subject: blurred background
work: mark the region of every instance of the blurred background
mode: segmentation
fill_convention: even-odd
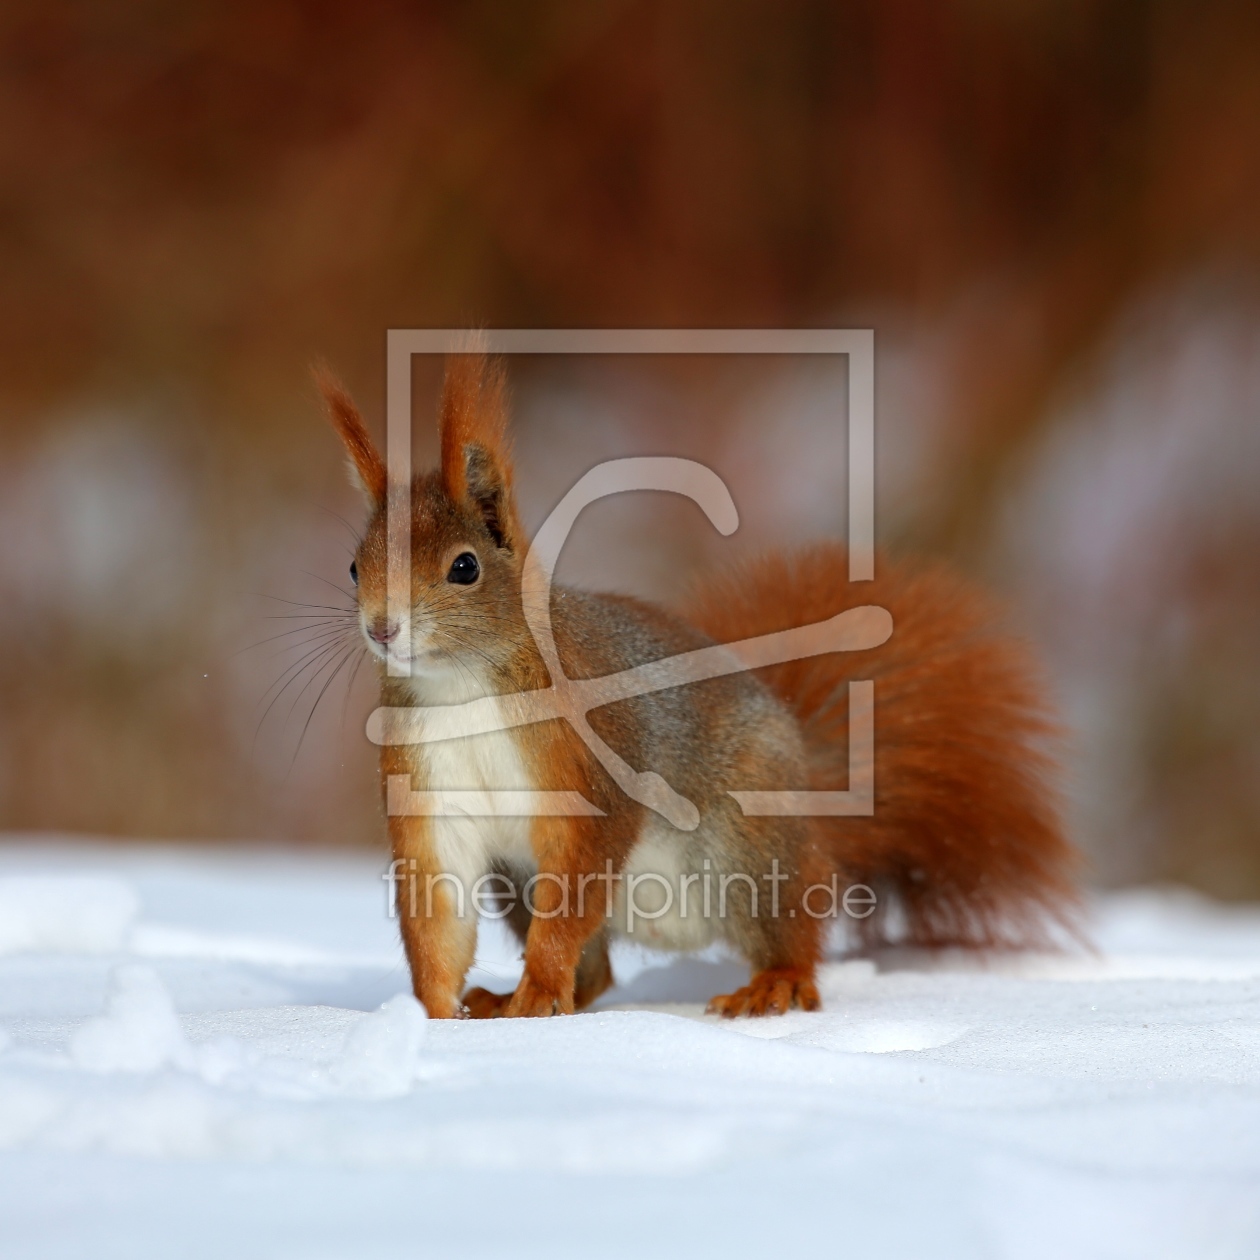
[[[1045,652],[1074,734],[1073,819],[1099,885],[1178,880],[1224,898],[1260,897],[1260,7],[1209,0],[822,0],[427,4],[392,0],[68,4],[6,0],[0,22],[0,826],[149,837],[380,844],[373,752],[362,734],[373,686],[352,658],[319,657],[318,616],[348,603],[345,573],[360,512],[309,381],[310,362],[327,359],[383,433],[385,331],[392,327],[840,326],[876,329],[879,541],[900,552],[946,556],[999,589]],[[743,524],[732,541],[713,538],[693,507],[651,496],[599,505],[580,524],[563,565],[575,580],[670,598],[696,571],[742,549],[843,532],[843,362],[583,360],[512,361],[525,516],[534,525],[582,470],[617,453],[702,457],[731,483]],[[416,361],[416,450],[430,456],[438,364]]]

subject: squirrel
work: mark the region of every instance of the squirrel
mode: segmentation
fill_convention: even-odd
[[[575,792],[585,811],[481,816],[449,810],[390,812],[388,823],[394,858],[396,908],[416,996],[431,1017],[549,1016],[582,1010],[612,986],[608,940],[617,934],[670,950],[697,950],[722,941],[750,964],[748,985],[712,999],[707,1010],[728,1017],[820,1009],[816,974],[835,915],[836,879],[863,889],[853,926],[860,944],[996,948],[1046,944],[1056,924],[1072,929],[1077,853],[1064,835],[1053,749],[1059,730],[1030,648],[1002,630],[992,601],[943,567],[908,567],[879,557],[875,580],[850,586],[844,545],[824,541],[794,553],[768,555],[702,582],[676,611],[627,596],[556,587],[549,592],[555,650],[569,679],[600,679],[650,662],[822,621],[863,604],[891,613],[892,635],[870,650],[824,653],[616,699],[589,711],[591,742],[560,716],[437,741],[382,744],[381,788],[399,775],[423,791]],[[366,425],[345,389],[323,373],[319,383],[370,517],[351,566],[360,632],[380,666],[382,707],[409,709],[540,692],[553,682],[526,618],[522,578],[528,547],[515,503],[503,364],[477,351],[449,355],[439,410],[440,467],[394,488]],[[745,815],[732,791],[844,790],[849,781],[849,681],[874,680],[874,811],[867,816]],[[478,912],[504,918],[523,944],[524,974],[510,995],[463,987],[476,950]],[[629,765],[657,774],[697,807],[699,824],[685,830],[622,790],[592,746],[600,740]],[[392,621],[387,606],[387,504],[394,493],[409,493],[411,594],[408,615]]]

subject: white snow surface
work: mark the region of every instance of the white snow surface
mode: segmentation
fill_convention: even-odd
[[[1207,1258],[1260,1256],[1260,908],[1223,908],[1183,892],[1144,890],[1098,899],[1090,917],[1098,955],[976,957],[899,954],[827,963],[821,975],[823,1012],[728,1022],[702,1015],[704,1000],[743,981],[745,968],[715,954],[682,959],[624,948],[613,957],[620,984],[592,1013],[548,1020],[428,1021],[413,997],[387,905],[384,858],[15,838],[0,846],[0,1255],[7,1257],[253,1257],[813,1255],[885,1257]],[[518,955],[496,924],[483,925],[475,982],[506,991],[520,972]]]

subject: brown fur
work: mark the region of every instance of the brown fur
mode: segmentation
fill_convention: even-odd
[[[755,975],[750,984],[730,994],[714,997],[708,1005],[707,1013],[718,1014],[725,1018],[734,1018],[745,1014],[755,1016],[770,1014],[783,1014],[795,1007],[806,1010],[818,1010],[821,1004],[811,969],[785,967],[766,969]]]
[[[1061,836],[1040,741],[1052,730],[1024,651],[987,629],[987,605],[950,577],[885,570],[874,584],[847,585],[843,549],[823,546],[791,559],[776,558],[716,581],[697,595],[685,617],[631,598],[554,589],[552,611],[557,650],[569,678],[594,678],[693,648],[815,621],[856,603],[883,604],[897,625],[890,643],[875,652],[816,658],[751,675],[738,674],[601,706],[587,715],[595,733],[636,769],[655,771],[697,806],[702,822],[694,833],[679,832],[622,792],[571,726],[558,719],[441,746],[382,747],[381,776],[404,775],[417,787],[459,788],[467,776],[522,773],[536,789],[576,791],[604,812],[600,817],[537,817],[521,828],[498,822],[389,817],[394,854],[420,883],[417,904],[401,889],[398,912],[416,994],[433,1017],[556,1014],[583,1008],[611,985],[607,937],[616,927],[597,877],[658,856],[677,874],[717,873],[726,913],[697,927],[678,918],[644,929],[647,942],[667,944],[699,929],[741,951],[753,968],[750,985],[711,1004],[723,1016],[817,1008],[814,974],[823,948],[823,925],[809,914],[763,912],[769,879],[784,907],[803,905],[806,890],[835,872],[896,891],[906,918],[904,937],[916,943],[997,944],[1035,938],[1039,916],[1060,914],[1071,901],[1071,852]],[[441,470],[416,476],[411,487],[412,596],[407,628],[386,651],[409,654],[412,678],[382,677],[382,703],[388,707],[453,703],[464,694],[506,694],[548,687],[551,681],[521,612],[521,574],[526,545],[514,503],[502,370],[476,354],[451,356],[440,412]],[[745,818],[729,791],[847,786],[845,679],[876,679],[876,816],[871,819]],[[513,995],[460,991],[475,950],[476,924],[441,880],[463,862],[469,869],[537,872],[534,915],[519,906],[507,920],[524,944],[524,974]],[[330,412],[367,494],[371,517],[356,555],[359,611],[364,629],[387,630],[385,469],[345,391],[325,382]],[[475,584],[452,583],[449,566],[466,551],[480,562]],[[885,916],[865,926],[871,940],[892,926]]]
[[[387,471],[383,460],[377,452],[361,416],[347,392],[337,379],[323,367],[317,367],[314,373],[317,385],[324,398],[331,423],[343,441],[355,473],[368,498],[377,505],[384,503],[387,485]]]
[[[461,353],[449,357],[440,409],[441,467],[442,488],[449,499],[456,502],[472,499],[484,514],[493,513],[495,526],[511,545],[520,540],[521,532],[514,505],[511,451],[506,429],[506,383],[502,365],[475,353]]]
[[[685,616],[720,641],[746,638],[816,621],[865,603],[887,608],[895,630],[885,645],[867,652],[813,657],[758,672],[799,717],[809,746],[812,787],[837,790],[847,785],[847,681],[875,679],[876,800],[873,818],[815,818],[814,826],[846,878],[893,892],[903,923],[893,924],[888,901],[860,929],[870,945],[896,938],[920,946],[1005,946],[1045,944],[1047,920],[1070,925],[1077,859],[1062,830],[1052,748],[1060,733],[1028,647],[1003,632],[993,603],[943,568],[902,568],[881,557],[874,582],[847,583],[847,552],[838,544],[819,544],[792,556],[770,555],[706,582],[687,604]]]

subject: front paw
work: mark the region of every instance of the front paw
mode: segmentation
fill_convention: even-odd
[[[416,996],[430,1019],[462,1019],[468,1017],[468,1011],[454,996],[445,993],[437,994],[430,993],[426,994],[417,991]]]
[[[572,989],[565,993],[557,992],[554,987],[542,985],[526,972],[502,1013],[508,1017],[542,1017],[560,1014],[571,1014],[575,1011]]]

